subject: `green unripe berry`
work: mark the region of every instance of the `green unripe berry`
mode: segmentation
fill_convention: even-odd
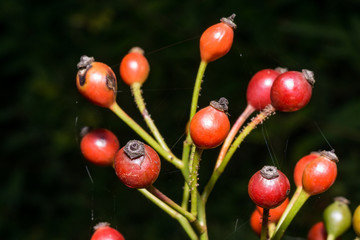
[[[351,212],[348,206],[349,202],[346,198],[342,197],[339,197],[335,198],[333,203],[328,206],[324,211],[323,216],[326,230],[329,236],[330,234],[331,236],[329,239],[334,239],[340,236],[350,228],[352,220]]]

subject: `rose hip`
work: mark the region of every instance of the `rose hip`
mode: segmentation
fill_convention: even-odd
[[[288,112],[296,111],[306,106],[310,100],[312,95],[312,88],[315,82],[313,76],[313,72],[306,70],[301,71],[303,72],[294,71],[290,71],[280,74],[274,81],[270,92],[271,102],[274,108],[279,111]]]
[[[116,77],[112,69],[107,65],[103,63],[99,62],[95,62],[93,57],[82,56],[79,63],[77,65],[78,70],[76,78],[76,84],[79,91],[83,96],[91,102],[99,106],[103,107],[108,108],[115,102],[116,96],[117,86],[117,82]]]
[[[233,41],[234,33],[233,29],[235,29],[236,25],[233,21],[235,14],[233,14],[227,18],[222,18],[220,23],[213,25],[204,31],[200,39],[200,50],[201,60],[208,63],[216,60],[222,57],[230,51]]]
[[[190,134],[193,141],[195,145],[199,148],[203,149],[207,149],[214,148],[218,146],[223,142],[227,135],[230,129],[230,122],[227,115],[228,106],[228,101],[224,98],[220,98],[218,102],[216,101],[211,101],[210,106],[204,108],[200,110],[195,114],[190,123]]]
[[[248,184],[248,193],[253,202],[258,206],[268,209],[274,208],[280,205],[287,197],[290,191],[290,184],[288,178],[279,170],[273,166],[265,166],[253,175],[250,180]]]
[[[100,222],[102,223],[98,223],[94,228],[95,232],[93,234],[91,238],[91,240],[125,240],[125,239],[121,233],[115,229],[109,226],[109,223],[108,223]]]
[[[131,140],[122,148],[118,151],[115,157],[114,167],[117,175],[121,182],[122,182],[127,186],[133,188],[145,188],[151,185],[155,182],[159,175],[161,167],[160,159],[156,151],[149,146],[139,141],[135,140]]]
[[[82,138],[80,144],[80,148],[83,155],[87,160],[95,164],[103,166],[112,166],[116,152],[119,150],[120,146],[118,139],[115,134],[110,131],[106,129],[102,129],[102,128],[90,130],[86,127],[82,129],[86,131],[86,132]]]
[[[336,155],[333,151],[320,151],[319,156],[306,165],[303,173],[302,180],[302,184],[303,188],[308,194],[313,195],[319,194],[325,191],[331,187],[335,180],[337,175],[337,162],[339,161]]]

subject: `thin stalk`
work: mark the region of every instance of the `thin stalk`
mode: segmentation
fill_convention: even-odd
[[[208,235],[206,219],[206,203],[202,201],[202,200],[199,194],[198,197],[198,220],[200,224],[200,225],[204,227],[204,233],[203,231],[200,235],[200,240],[207,240],[209,239]]]
[[[273,106],[269,105],[264,109],[254,118],[252,120],[240,133],[236,139],[233,142],[225,156],[223,160],[217,168],[215,168],[207,184],[206,185],[202,194],[202,198],[204,202],[206,202],[218,179],[220,177],[227,165],[233,155],[245,138],[253,130],[275,112],[275,108]]]
[[[190,177],[189,160],[190,148],[186,148],[188,149],[185,151],[183,151],[183,153],[182,157],[184,166],[182,172],[183,170],[183,174],[185,181],[184,180],[183,194],[182,207],[186,209],[188,208],[189,199],[190,193],[189,181]],[[187,143],[186,139],[183,144],[184,150],[186,147]]]
[[[198,106],[198,100],[201,88],[201,85],[204,74],[207,66],[207,62],[201,60],[198,70],[193,91],[192,100],[190,110],[189,121],[189,123],[195,114]],[[183,153],[183,161],[186,162],[189,157],[189,154],[184,154],[190,152],[190,148],[192,144],[192,141],[189,130],[186,138],[184,142]]]
[[[268,240],[269,238],[268,224],[269,222],[269,209],[265,208],[263,210],[262,222],[262,226],[261,231],[260,240]]]
[[[198,202],[197,204],[198,198],[198,188],[197,190],[198,185],[197,183],[198,177],[198,173],[199,165],[201,157],[203,150],[198,148],[196,148],[192,162],[191,177],[190,181],[191,205],[191,213],[195,216],[197,216],[198,212]]]
[[[283,225],[282,224],[283,222],[287,217],[289,213],[293,207],[293,206],[297,200],[299,196],[301,191],[302,191],[302,186],[298,186],[296,190],[290,200],[287,206],[277,224],[277,226]]]
[[[277,225],[273,237],[272,235],[271,240],[280,240],[285,232],[287,228],[293,219],[300,209],[311,195],[306,192],[302,189],[301,190],[298,197],[294,203],[291,209],[282,223]]]
[[[238,132],[240,128],[244,123],[249,116],[255,111],[255,108],[249,104],[248,104],[244,111],[242,113],[238,118],[230,130],[229,133],[224,141],[216,162],[215,168],[217,168],[219,167],[227,152],[235,136]]]
[[[164,202],[175,210],[181,214],[189,220],[189,222],[194,222],[196,219],[196,217],[189,212],[184,209],[176,203],[171,199],[164,194],[162,192],[152,185],[146,188],[146,189],[154,195],[159,199]]]
[[[145,141],[159,153],[165,159],[179,169],[182,169],[184,165],[182,161],[175,156],[174,154],[163,149],[155,139],[150,135],[137,123],[121,109],[119,105],[116,102],[108,108],[111,110],[123,121],[134,131]]]
[[[137,106],[147,125],[153,135],[157,141],[162,147],[162,148],[168,152],[171,152],[170,148],[167,145],[155,124],[148,111],[146,107],[146,105],[142,95],[142,91],[141,88],[142,84],[137,82],[130,85],[131,89],[131,90],[135,100]]]
[[[330,234],[329,235],[328,233],[327,238],[326,240],[335,240],[336,239],[334,235]]]
[[[165,203],[155,196],[145,188],[141,188],[143,189],[138,189],[138,191],[160,208],[170,216],[178,221],[188,235],[191,240],[197,240],[199,239],[189,222],[185,217],[173,209]]]

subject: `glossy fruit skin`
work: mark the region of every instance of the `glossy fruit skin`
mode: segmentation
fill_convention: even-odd
[[[119,68],[121,77],[124,82],[129,86],[136,82],[141,84],[145,82],[149,74],[150,68],[148,61],[144,55],[142,49],[135,47],[130,50],[130,51],[122,60]]]
[[[270,95],[270,91],[274,80],[280,73],[280,72],[273,69],[264,69],[259,71],[258,71],[251,79],[248,84],[246,95],[247,99],[247,103],[254,107],[257,110],[261,110],[271,103]]]
[[[311,153],[303,157],[299,160],[295,166],[294,171],[294,181],[296,186],[298,187],[302,187],[302,178],[304,170],[308,163],[309,163],[320,155],[319,154],[318,152],[311,152]]]
[[[285,201],[284,201],[278,206],[269,210],[269,221],[274,222],[278,222],[286,208],[289,202],[289,198],[286,198]],[[256,206],[257,210],[259,211],[262,216],[263,213],[263,208]]]
[[[99,128],[91,130],[82,137],[80,144],[80,148],[83,155],[87,160],[97,165],[104,166],[109,166],[113,165],[114,158],[116,153],[120,147],[119,141],[115,134],[110,131],[106,129]]]
[[[326,240],[327,238],[327,233],[323,222],[322,221],[314,224],[310,229],[307,236],[307,240]]]
[[[125,240],[124,236],[118,231],[115,229],[109,226],[109,224],[105,223],[100,223],[96,226],[95,227],[95,231],[92,236],[91,239],[92,240]]]
[[[230,122],[227,115],[224,111],[217,109],[211,105],[200,110],[195,114],[190,123],[190,135],[195,145],[199,148],[203,149],[207,149],[214,148],[220,145],[225,139],[230,129]]]
[[[336,197],[334,202],[328,206],[326,208],[323,213],[323,217],[325,226],[327,233],[333,235],[334,237],[338,237],[342,235],[344,233],[351,227],[351,223],[352,219],[351,212],[348,206],[349,202],[348,200],[342,197],[338,197],[337,199]]]
[[[234,23],[230,24],[227,23],[223,21],[211,26],[204,31],[200,39],[200,52],[201,60],[208,63],[216,60],[222,57],[227,54],[230,50],[233,42],[234,34],[233,28],[237,26]],[[232,21],[234,16],[229,17],[230,21]]]
[[[357,236],[360,237],[360,205],[358,205],[353,214],[353,228]]]
[[[84,64],[82,60],[89,57],[83,55],[78,65],[79,70],[78,70],[76,78],[76,84],[79,91],[83,96],[91,102],[99,106],[103,107],[108,108],[115,102],[116,98],[117,84],[117,80],[115,75],[112,69],[107,65],[103,63],[99,62],[89,61]]]
[[[337,164],[335,163],[339,160],[332,159],[327,156],[326,153],[330,153],[325,151],[320,152],[320,156],[316,158],[309,163],[307,165],[304,170],[302,178],[302,184],[303,188],[308,194],[313,195],[319,194],[324,192],[330,188],[336,179],[337,175]]]
[[[250,179],[248,186],[248,193],[253,202],[258,206],[269,209],[274,208],[280,205],[287,197],[290,191],[290,184],[288,178],[281,171],[272,166],[264,166],[261,170],[257,171]],[[275,168],[275,170],[270,170],[272,172],[276,171],[278,174],[278,176],[271,178],[264,177],[263,170],[270,171],[265,168],[271,168]]]
[[[312,86],[306,77],[304,73],[296,71],[289,71],[279,75],[274,81],[270,92],[271,102],[274,108],[279,111],[287,112],[291,112],[296,111],[306,106],[310,100],[312,95]]]
[[[127,145],[120,149],[117,153],[115,157],[114,165],[115,171],[118,177],[122,183],[131,188],[145,188],[151,185],[155,182],[159,175],[161,167],[161,162],[159,157],[156,151],[149,146],[144,143],[144,154],[138,157],[131,159],[127,153],[125,149],[128,145],[130,140]],[[136,141],[135,139],[131,141]]]

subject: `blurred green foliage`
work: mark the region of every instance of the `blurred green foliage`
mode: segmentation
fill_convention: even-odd
[[[293,166],[300,157],[314,150],[334,148],[340,159],[338,179],[330,191],[310,200],[296,218],[288,230],[286,238],[297,237],[304,239],[310,226],[321,219],[323,209],[335,196],[342,195],[351,200],[352,211],[360,202],[360,117],[360,2],[355,0],[334,1],[250,1],[228,0],[224,1],[206,0],[188,1],[138,0],[103,1],[42,1],[2,0],[0,4],[0,49],[2,89],[0,119],[2,132],[1,136],[0,231],[1,239],[89,239],[94,225],[100,221],[108,221],[129,239],[187,239],[179,224],[159,210],[137,192],[120,185],[112,169],[95,167],[84,160],[79,151],[79,129],[85,125],[109,128],[117,134],[122,145],[136,136],[109,111],[92,105],[81,97],[75,87],[76,64],[82,54],[86,54],[110,65],[118,76],[119,61],[132,46],[142,46],[151,65],[150,77],[144,86],[144,94],[148,108],[164,136],[176,154],[180,154],[194,80],[199,61],[198,41],[202,31],[222,18],[236,12],[237,28],[233,47],[229,54],[208,66],[199,106],[206,106],[210,100],[225,96],[230,100],[230,116],[232,123],[246,106],[245,92],[247,83],[254,73],[263,68],[287,67],[292,70],[310,69],[315,72],[316,82],[311,102],[305,109],[294,113],[278,113],[253,132],[238,150],[216,187],[208,202],[208,220],[211,239],[256,239],[249,226],[248,219],[254,207],[247,195],[247,182],[251,175],[265,164],[277,164],[291,179]],[[179,172],[164,162],[161,175],[155,185],[177,201],[181,199],[182,180]],[[143,123],[135,107],[128,87],[119,80],[118,103],[135,119]],[[200,175],[200,189],[204,184],[212,169],[218,149],[214,149],[204,153]],[[343,239],[353,239],[354,235],[350,230]]]

